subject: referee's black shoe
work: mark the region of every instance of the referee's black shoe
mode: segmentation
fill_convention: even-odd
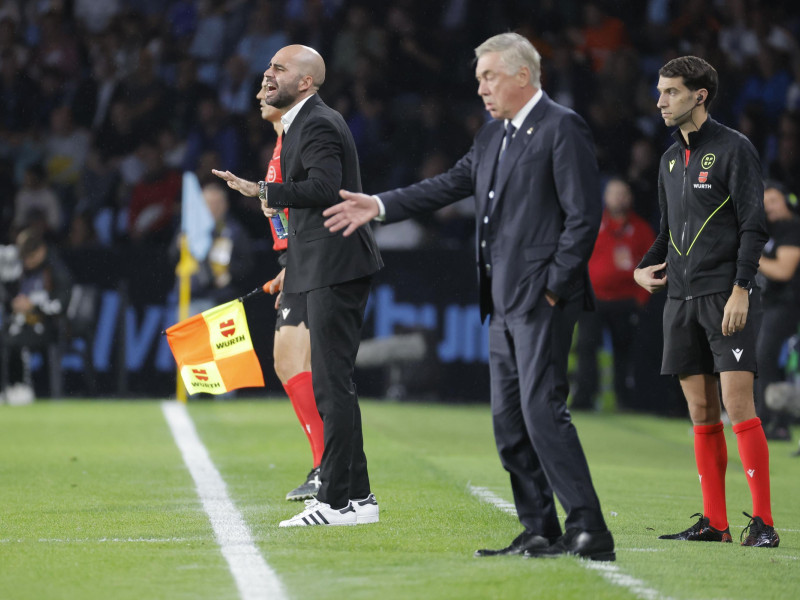
[[[478,549],[474,554],[475,557],[481,557],[511,555],[521,555],[528,549],[549,547],[550,543],[548,539],[542,536],[526,531],[524,531],[514,539],[509,546],[499,549]]]
[[[740,539],[741,540],[747,532],[747,536],[741,544],[742,546],[759,547],[778,547],[780,539],[773,526],[766,525],[760,517],[756,516],[754,517],[746,513],[742,513],[751,519],[749,523],[742,532]]]
[[[571,528],[550,546],[542,548],[529,548],[522,554],[527,558],[537,558],[556,557],[566,555],[572,555],[597,561],[615,561],[616,557],[614,549],[614,543],[612,535],[609,530],[592,532],[586,531],[576,528]]]
[[[320,468],[316,467],[310,471],[305,482],[290,492],[286,496],[286,500],[298,501],[301,500],[315,498],[321,486],[320,473]]]
[[[665,539],[685,541],[702,541],[732,543],[732,538],[729,529],[721,530],[716,529],[710,525],[709,519],[700,513],[694,513],[691,518],[699,516],[699,520],[691,527],[681,532],[674,534],[661,535],[658,539]]]

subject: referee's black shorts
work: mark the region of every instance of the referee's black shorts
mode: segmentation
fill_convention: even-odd
[[[282,293],[276,321],[275,330],[277,331],[284,326],[298,326],[302,323],[308,327],[307,308],[307,295],[304,291],[303,293]]]
[[[697,297],[687,300],[668,298],[663,313],[664,346],[661,373],[675,375],[713,374],[728,371],[746,371],[757,372],[756,351],[756,341],[761,320],[761,304],[760,291],[755,288],[750,291],[749,307],[745,328],[729,336],[722,336],[722,321],[724,308],[731,292],[724,292]]]

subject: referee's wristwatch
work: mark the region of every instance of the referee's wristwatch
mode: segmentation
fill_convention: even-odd
[[[734,285],[742,288],[748,291],[749,292],[752,288],[752,283],[751,281],[747,279],[743,279],[739,278],[734,280]]]
[[[262,180],[263,181],[258,181],[258,189],[259,187],[258,198],[263,202],[267,202],[267,182]]]

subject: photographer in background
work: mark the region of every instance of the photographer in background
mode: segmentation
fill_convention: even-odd
[[[757,281],[762,290],[763,308],[763,320],[757,340],[758,377],[755,381],[756,405],[768,439],[787,441],[791,439],[788,414],[772,411],[766,404],[766,390],[768,385],[785,380],[783,370],[779,363],[781,352],[786,340],[796,332],[800,321],[800,221],[790,202],[795,196],[782,184],[776,181],[769,181],[765,183],[764,203],[769,239],[764,247],[759,263]]]
[[[3,321],[4,350],[7,354],[8,364],[8,381],[3,382],[2,400],[10,404],[30,404],[35,398],[34,386],[30,369],[30,350],[44,349],[58,340],[59,322],[68,304],[71,286],[71,278],[66,267],[46,241],[39,229],[29,228],[20,232],[16,239],[16,247],[22,267],[19,279],[6,285],[5,313],[8,317]]]

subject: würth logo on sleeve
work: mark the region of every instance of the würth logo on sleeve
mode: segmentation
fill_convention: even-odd
[[[192,369],[192,373],[197,380],[202,381],[208,381],[209,377],[206,369]]]
[[[708,172],[706,171],[701,171],[699,174],[698,181],[701,183],[706,183],[706,182],[708,178]]]
[[[235,323],[234,319],[230,319],[226,321],[220,322],[219,326],[221,334],[226,338],[231,336],[235,334],[236,329],[235,327]]]

